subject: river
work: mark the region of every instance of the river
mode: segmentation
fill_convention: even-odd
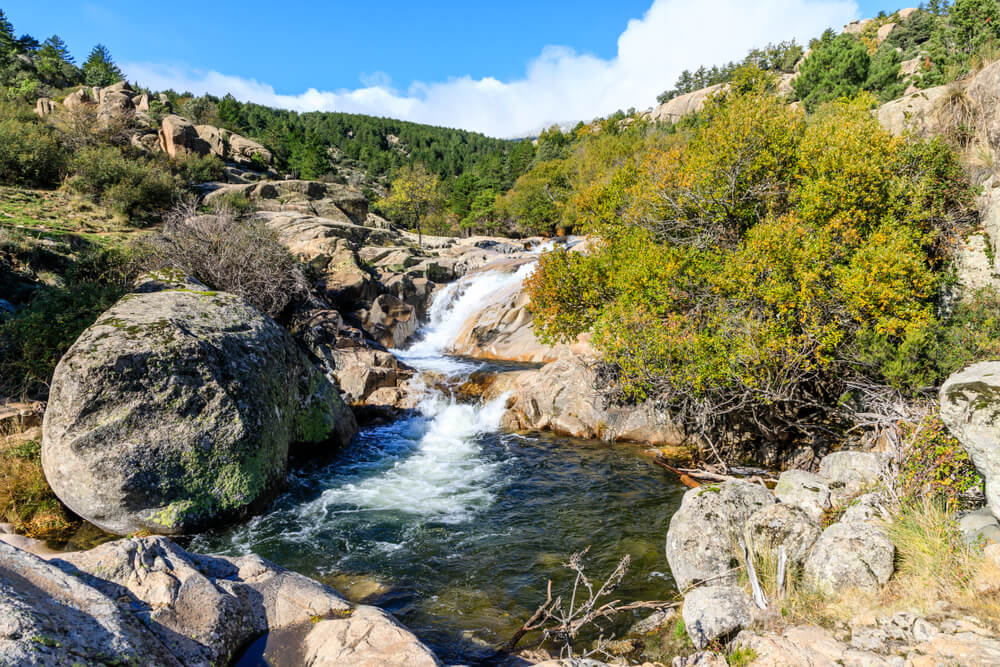
[[[589,575],[598,579],[610,573],[623,555],[631,554],[633,566],[615,597],[626,601],[670,598],[675,591],[662,548],[670,517],[679,505],[684,488],[644,457],[639,446],[576,440],[542,434],[507,434],[499,428],[504,399],[464,405],[440,390],[427,388],[415,414],[386,425],[364,429],[332,460],[291,473],[288,490],[263,514],[240,525],[196,536],[189,545],[193,551],[234,555],[254,553],[391,611],[448,663],[483,664],[544,599],[546,581],[552,577],[556,593],[568,582],[564,563],[572,553],[591,547],[586,560]],[[526,264],[513,273],[487,272],[471,275],[440,290],[429,311],[429,321],[409,348],[393,352],[416,369],[438,372],[457,382],[470,374],[503,367],[448,356],[445,352],[465,318],[493,293],[529,276],[534,264]]]

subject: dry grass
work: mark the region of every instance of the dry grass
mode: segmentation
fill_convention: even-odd
[[[955,145],[964,148],[968,147],[978,135],[979,118],[980,116],[975,103],[962,86],[956,84],[949,87],[943,97],[938,101],[934,112],[937,125],[942,136]]]
[[[939,614],[976,617],[987,627],[1000,632],[1000,567],[984,557],[982,547],[965,545],[958,531],[955,515],[927,498],[900,508],[885,527],[896,548],[896,571],[889,583],[880,591],[843,590],[831,597],[812,590],[803,584],[799,573],[789,578],[786,595],[779,599],[773,586],[776,560],[770,553],[760,553],[754,558],[761,584],[772,604],[781,612],[765,616],[765,629],[780,630],[789,625],[812,624],[832,629],[843,628],[859,616],[882,617],[901,611],[915,611],[932,617]]]
[[[18,532],[31,537],[42,539],[53,539],[77,527],[78,523],[58,500],[45,480],[40,461],[40,429],[36,428],[24,433],[0,437],[0,521],[13,524]]]
[[[897,573],[883,592],[883,602],[894,606],[915,608],[929,614],[942,600],[953,609],[976,616],[996,629],[1000,629],[1000,581],[996,565],[984,558],[982,547],[965,545],[957,528],[955,516],[938,504],[925,498],[921,502],[902,507],[892,523],[885,526],[897,550]],[[995,588],[992,592],[980,589],[978,584],[992,580]]]

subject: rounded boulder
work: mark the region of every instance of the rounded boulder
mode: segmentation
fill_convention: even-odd
[[[279,325],[235,295],[210,291],[196,284],[149,281],[119,301],[83,333],[57,365],[43,424],[42,462],[46,478],[59,499],[80,516],[110,532],[124,534],[141,531],[163,534],[185,533],[243,516],[267,502],[285,481],[290,443],[343,443],[351,437],[357,426],[337,391]]]

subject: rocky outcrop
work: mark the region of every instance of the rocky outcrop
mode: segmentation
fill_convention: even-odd
[[[291,442],[308,452],[346,442],[357,428],[335,389],[280,326],[236,296],[189,283],[181,285],[150,281],[118,302],[81,335],[56,367],[43,427],[42,460],[47,479],[58,497],[74,512],[110,532],[124,534],[141,530],[165,534],[185,532],[246,513],[261,505],[283,484]]]
[[[941,419],[966,450],[979,473],[984,478],[987,505],[994,515],[1000,519],[1000,362],[983,362],[971,366],[949,377],[940,390]]]
[[[939,86],[918,91],[882,105],[878,110],[878,119],[885,129],[898,136],[909,130],[921,136],[928,137],[939,132],[942,105],[949,91],[949,86]]]
[[[225,129],[207,125],[195,125],[188,120],[176,114],[170,114],[163,119],[159,132],[160,149],[173,158],[183,157],[189,155],[213,155],[226,162],[236,164],[243,168],[254,169],[266,168],[273,163],[273,154],[261,144]],[[148,98],[146,104],[148,110]]]
[[[685,433],[650,403],[628,406],[607,405],[597,382],[596,373],[587,359],[571,358],[549,363],[537,371],[525,371],[513,373],[499,379],[489,390],[488,397],[495,397],[505,392],[510,392],[506,411],[502,419],[503,427],[512,430],[548,430],[573,437],[614,441],[629,441],[666,445],[676,445],[686,441]]]
[[[490,302],[466,321],[462,329],[448,349],[455,354],[482,359],[493,359],[537,363],[546,363],[563,359],[573,359],[578,357],[593,356],[594,352],[587,335],[583,335],[571,344],[547,345],[538,340],[533,325],[533,318],[529,310],[530,298],[520,284],[514,284],[505,290],[491,295]]]
[[[841,641],[828,630],[813,626],[794,626],[781,633],[742,631],[730,647],[754,653],[751,665],[811,666],[830,665],[863,665],[871,667],[889,667],[897,665],[916,667],[934,667],[938,665],[967,665],[971,667],[984,667],[997,664],[1000,659],[1000,643],[984,628],[967,620],[933,622],[909,612],[900,612],[893,615],[862,620],[857,618]]]
[[[55,106],[52,100],[47,97],[41,97],[36,101],[35,110],[34,110],[36,114],[43,118],[53,113]]]
[[[415,334],[419,324],[415,308],[391,294],[386,293],[380,295],[373,301],[364,323],[366,332],[377,342],[388,348],[401,348],[409,338]]]
[[[0,665],[43,665],[74,664],[109,665],[118,664],[154,664],[172,667],[182,665],[135,614],[121,607],[112,599],[75,577],[29,553],[0,542]]]
[[[652,111],[651,116],[652,121],[672,123],[676,122],[682,117],[701,110],[711,95],[728,89],[728,84],[717,84],[712,86],[675,97],[660,105]]]
[[[360,191],[343,185],[322,183],[317,181],[284,180],[238,185],[223,185],[209,192],[203,200],[208,204],[219,198],[235,195],[241,195],[252,201],[259,210],[300,214],[299,217],[308,217],[363,227],[368,217],[368,201]]]
[[[172,158],[177,158],[189,155],[207,155],[210,151],[210,147],[204,140],[200,138],[194,125],[179,115],[170,114],[163,119],[159,133],[160,149]]]
[[[710,581],[712,585],[736,584],[737,573],[733,566],[737,542],[748,519],[759,509],[775,504],[774,497],[765,487],[745,482],[726,482],[722,484],[698,487],[685,493],[680,507],[671,519],[666,538],[666,556],[674,579],[681,592],[702,581]]]
[[[433,666],[438,664],[431,651],[386,613],[371,607],[351,605],[332,589],[254,556],[231,558],[191,555],[163,537],[114,541],[89,551],[66,554],[46,562],[0,543],[0,661],[4,664],[119,664],[194,665],[231,664],[251,641],[264,634],[285,634],[285,649],[313,657],[309,664],[331,664]]]

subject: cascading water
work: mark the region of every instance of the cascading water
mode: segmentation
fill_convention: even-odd
[[[683,490],[641,458],[634,449],[540,435],[507,435],[498,429],[505,399],[477,404],[463,404],[428,386],[414,414],[387,425],[364,429],[333,461],[316,469],[297,469],[289,478],[289,488],[266,513],[238,526],[196,536],[189,545],[194,551],[236,554],[253,552],[289,568],[342,587],[344,576],[378,581],[389,589],[372,601],[396,614],[446,661],[481,664],[543,600],[545,580],[562,581],[562,565],[571,553],[591,546],[588,561],[595,575],[609,572],[624,553],[632,554],[634,573],[616,594],[622,599],[664,599],[673,589],[662,554],[662,538]],[[412,347],[394,352],[413,367],[460,379],[482,365],[444,354],[468,317],[497,295],[516,287],[535,269],[532,261],[512,272],[483,271],[442,288],[430,308],[429,321]]]

